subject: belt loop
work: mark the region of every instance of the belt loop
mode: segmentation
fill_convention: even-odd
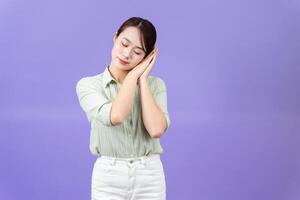
[[[116,159],[118,158],[114,157],[110,160],[110,164],[113,165],[117,164],[116,163]]]
[[[127,167],[131,169],[132,166],[131,166],[129,162],[126,161]]]
[[[141,163],[145,166],[146,165],[145,156],[142,156],[141,159]]]

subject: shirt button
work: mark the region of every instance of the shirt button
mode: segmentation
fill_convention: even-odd
[[[133,162],[133,160],[128,161],[132,164]]]

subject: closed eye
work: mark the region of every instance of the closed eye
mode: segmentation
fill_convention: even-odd
[[[129,46],[123,43],[120,43],[125,47]]]
[[[127,47],[128,47],[128,45],[123,43],[124,42],[121,42],[122,46]],[[134,52],[136,53],[135,54],[140,55],[142,54],[138,52]]]

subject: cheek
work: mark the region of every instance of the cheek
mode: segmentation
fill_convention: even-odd
[[[137,62],[139,63],[143,61],[145,59],[143,57],[139,57]]]
[[[141,62],[143,60],[143,56],[137,55],[136,55],[134,59],[135,59],[136,62]]]
[[[112,56],[114,57],[118,56],[120,51],[120,47],[116,45],[114,45],[112,49]]]
[[[134,58],[134,63],[133,61],[135,67],[137,65],[144,59],[141,57],[137,57],[139,58]]]

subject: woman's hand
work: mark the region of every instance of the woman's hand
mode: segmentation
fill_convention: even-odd
[[[153,54],[152,59],[149,64],[147,68],[146,68],[142,74],[139,79],[140,81],[147,80],[148,75],[149,75],[151,70],[152,70],[153,67],[157,57],[158,50],[159,49],[155,48],[155,52]]]
[[[155,57],[157,50],[157,48],[154,48],[152,52],[144,59],[135,67],[128,73],[133,74],[138,78],[140,78],[145,71],[147,71],[147,70],[153,61]],[[151,71],[147,72],[148,73]]]

